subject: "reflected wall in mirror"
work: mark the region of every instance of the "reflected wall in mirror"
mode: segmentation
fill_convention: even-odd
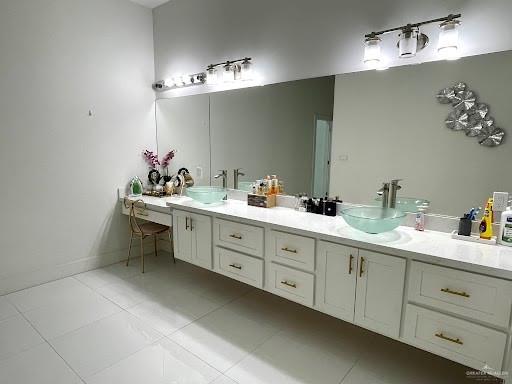
[[[175,157],[171,162],[168,170],[170,175],[176,174],[179,169],[183,167],[187,168],[195,181],[196,185],[210,185],[210,145],[209,122],[209,95],[196,95],[177,98],[157,100],[156,105],[157,136],[158,148],[160,158],[173,149],[177,150]],[[165,175],[165,169],[162,174]]]
[[[233,186],[233,169],[241,168],[245,175],[240,180],[247,181],[254,181],[273,174],[283,180],[286,194],[294,194],[305,192],[311,195],[313,188],[313,173],[316,172],[318,180],[316,190],[325,194],[328,186],[330,147],[330,132],[334,95],[334,76],[257,87],[210,94],[210,111],[212,173],[224,169],[228,170],[228,186]],[[317,153],[315,156],[315,135],[318,139]],[[314,166],[315,157],[319,164]]]
[[[347,202],[366,204],[372,201],[383,182],[395,178],[403,179],[399,195],[423,198],[431,201],[430,212],[459,216],[472,207],[482,206],[495,190],[512,192],[512,179],[509,175],[512,162],[512,142],[506,140],[500,147],[490,148],[479,145],[477,140],[461,140],[460,132],[455,132],[445,127],[446,107],[436,101],[435,95],[448,84],[463,82],[478,90],[478,96],[492,107],[492,113],[497,125],[512,134],[512,112],[510,105],[512,94],[512,78],[509,73],[512,66],[512,51],[464,58],[453,62],[442,61],[394,68],[384,71],[370,71],[336,76],[331,177],[331,194],[338,194]]]

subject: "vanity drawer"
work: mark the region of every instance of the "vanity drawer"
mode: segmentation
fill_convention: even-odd
[[[426,305],[495,325],[505,327],[509,326],[512,295],[512,282],[505,280],[418,262],[412,263],[409,287],[409,301]]]
[[[269,273],[269,282],[271,292],[288,299],[309,306],[313,306],[314,288],[314,275],[286,267],[271,263]]]
[[[506,342],[506,334],[492,329],[446,315],[408,304],[407,304],[404,332],[404,340],[420,348],[476,369],[482,369],[485,364],[496,370],[501,370]]]
[[[171,213],[167,214],[150,210],[141,206],[141,207],[136,206],[135,211],[135,216],[140,219],[169,226],[172,227],[172,217]],[[122,202],[122,213],[126,215],[130,215],[130,208],[127,208]]]
[[[217,245],[243,252],[259,257],[263,257],[263,242],[264,232],[263,228],[253,226],[229,221],[216,219],[215,222],[215,236]]]
[[[271,258],[277,262],[294,267],[313,272],[315,269],[315,240],[311,238],[294,235],[276,231],[271,231],[271,244],[272,248],[271,253]]]
[[[231,251],[222,248],[216,247],[215,251],[216,263],[216,270],[220,273],[229,277],[243,282],[247,284],[255,286],[259,288],[263,288],[263,260]]]

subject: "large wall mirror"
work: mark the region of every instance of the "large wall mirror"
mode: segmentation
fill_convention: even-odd
[[[510,72],[512,65],[512,51],[464,58],[453,62],[436,62],[393,68],[386,71],[372,71],[310,79],[257,87],[157,101],[158,144],[160,153],[171,147],[178,149],[175,166],[187,166],[199,184],[219,185],[221,181],[212,177],[225,168],[229,177],[228,186],[233,187],[233,169],[242,168],[242,181],[252,181],[274,173],[284,180],[286,194],[307,193],[314,196],[340,196],[344,201],[360,204],[375,204],[376,193],[382,182],[396,178],[403,179],[400,195],[431,200],[430,212],[458,216],[475,206],[481,206],[494,191],[512,191],[512,179],[509,175],[512,161],[512,143],[506,138],[502,145],[492,148],[479,145],[477,140],[447,128],[444,123],[451,107],[437,102],[435,96],[442,89],[462,81],[477,94],[478,100],[488,105],[495,124],[512,135],[512,83]]]

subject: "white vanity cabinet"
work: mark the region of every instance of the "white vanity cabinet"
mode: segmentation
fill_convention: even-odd
[[[397,338],[399,334],[403,300],[406,260],[401,258],[321,241],[318,248],[317,292],[317,305],[320,310],[339,318],[356,324],[387,336]]]
[[[289,210],[263,210],[236,203],[227,203],[226,215],[219,212],[186,207],[176,203],[173,210],[173,223],[175,254],[176,258],[192,263],[275,294],[359,326],[480,370],[486,365],[496,370],[510,370],[512,335],[511,325],[512,297],[512,278],[498,274],[490,274],[464,265],[443,265],[443,258],[438,263],[430,257],[424,257],[421,250],[405,252],[399,249],[395,254],[391,245],[382,248],[375,244],[354,243],[336,236],[326,237],[316,227],[328,232],[331,218],[312,216],[308,220],[318,220],[313,229],[300,227],[305,214]],[[439,234],[419,233],[408,232],[408,236],[417,236],[423,246],[429,241],[436,244],[440,242],[449,249],[457,245]],[[267,220],[273,216],[283,215],[287,222],[286,226]],[[496,257],[496,261],[504,262],[505,249]],[[485,248],[485,257],[490,257],[493,247]],[[459,254],[449,253],[449,261]],[[463,244],[465,250],[474,246]],[[231,212],[229,206],[237,207]],[[296,215],[296,224],[291,218]],[[443,248],[436,245],[435,250]]]
[[[355,318],[355,324],[393,338],[398,338],[399,334],[403,302],[406,260],[401,258],[364,250],[360,250],[358,261]]]
[[[200,215],[183,211],[175,210],[173,213],[173,220],[174,252],[175,258],[188,262],[207,269],[212,269],[212,238],[211,217],[204,215]]]
[[[316,299],[316,304],[321,311],[346,321],[353,322],[355,305],[358,249],[332,243],[321,241],[318,247],[318,261]]]

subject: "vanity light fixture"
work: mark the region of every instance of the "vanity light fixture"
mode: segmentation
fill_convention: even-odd
[[[448,20],[440,24],[440,31],[438,45],[438,53],[443,57],[448,60],[454,60],[459,58],[459,54],[458,50],[459,46],[459,31],[460,21],[455,19],[451,19],[453,20]]]
[[[213,67],[214,66],[210,66],[207,68],[206,75],[206,83],[209,85],[216,85],[218,81],[218,72],[217,68]]]
[[[369,67],[373,69],[380,69],[381,63],[381,40],[379,36],[393,32],[400,31],[397,45],[399,58],[410,58],[414,56],[428,45],[429,41],[429,37],[421,32],[420,27],[424,25],[441,22],[438,46],[438,52],[444,59],[451,60],[458,58],[458,52],[459,44],[458,39],[459,35],[458,30],[461,14],[450,14],[448,16],[393,28],[365,35],[365,49],[363,62]]]
[[[381,39],[376,36],[372,36],[365,39],[364,63],[370,67],[375,69],[378,68],[381,62]]]
[[[190,75],[177,75],[169,79],[159,81],[153,84],[153,88],[158,91],[167,91],[172,89],[181,88],[204,84],[213,85],[220,83],[225,83],[227,84],[240,81],[253,80],[253,65],[251,57],[245,57],[244,59],[232,60],[215,64],[211,64],[207,67],[205,72],[197,73]]]
[[[225,83],[230,83],[238,81],[242,81],[253,80],[253,65],[251,57],[246,57],[242,59],[230,60],[223,62],[209,65],[206,70],[207,84],[216,84],[220,82]],[[218,68],[222,66],[220,73]]]
[[[178,75],[173,77],[169,79],[159,81],[153,84],[153,88],[158,91],[166,91],[171,89],[187,87],[191,86],[204,84],[206,80],[206,73],[197,73],[190,75]]]

